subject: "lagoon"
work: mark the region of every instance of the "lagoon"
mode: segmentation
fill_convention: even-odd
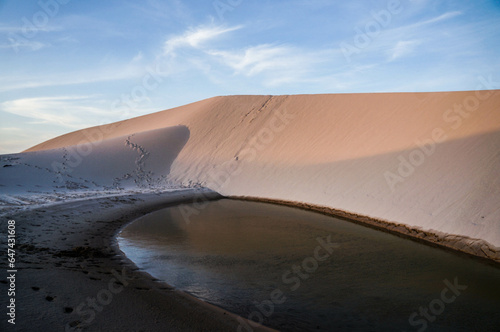
[[[201,207],[189,203],[159,210],[139,218],[124,228],[118,236],[119,247],[140,269],[176,288],[241,316],[279,330],[294,331],[368,330],[431,331],[436,330],[471,331],[495,331],[500,324],[500,268],[460,254],[433,247],[337,218],[301,209],[267,203],[223,199],[206,203]],[[239,331],[251,331],[252,324],[241,324]]]

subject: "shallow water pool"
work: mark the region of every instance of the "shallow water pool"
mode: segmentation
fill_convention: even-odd
[[[425,245],[343,220],[313,212],[273,204],[224,199],[207,203],[201,209],[194,205],[185,204],[156,211],[137,220],[124,228],[118,237],[119,248],[141,269],[175,287],[208,302],[252,320],[280,330],[295,331],[330,331],[334,330],[385,331],[498,331],[500,326],[500,269],[471,258]],[[251,331],[252,324],[241,324],[239,331]]]

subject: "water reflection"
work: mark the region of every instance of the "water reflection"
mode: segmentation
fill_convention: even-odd
[[[400,330],[415,331],[428,325],[429,330],[495,330],[500,324],[500,269],[468,258],[338,219],[307,211],[269,204],[228,200],[220,200],[209,204],[196,215],[191,215],[190,222],[185,221],[178,206],[154,212],[132,223],[123,230],[119,238],[120,249],[140,267],[155,277],[204,300],[244,316],[282,330]],[[455,278],[467,288],[441,311],[438,301],[447,280],[453,283]],[[431,301],[435,307],[431,307],[427,317],[418,310],[428,307]]]

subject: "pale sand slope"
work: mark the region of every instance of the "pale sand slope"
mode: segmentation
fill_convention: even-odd
[[[76,147],[64,147],[50,150],[0,156],[0,211],[31,207],[35,204],[49,204],[53,202],[92,197],[149,191],[163,191],[172,187],[167,180],[171,165],[189,138],[189,130],[184,126],[176,126],[127,135]]]
[[[499,260],[500,233],[500,90],[474,92],[347,94],[277,96],[239,96],[217,97],[176,108],[107,125],[70,133],[45,142],[27,151],[38,151],[114,138],[166,127],[181,125],[188,128],[190,137],[171,166],[169,180],[186,185],[200,184],[228,196],[247,196],[285,200],[318,205],[402,224],[443,235],[451,234],[484,240],[491,245],[475,248],[491,258]],[[159,138],[158,145],[165,143]]]

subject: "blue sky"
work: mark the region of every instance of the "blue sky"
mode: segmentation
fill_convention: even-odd
[[[78,0],[0,1],[0,154],[18,152],[47,139],[85,127],[112,122],[185,104],[218,95],[427,91],[476,90],[481,76],[500,83],[500,1],[486,0],[384,0],[362,1],[294,0],[234,0],[184,1],[176,0],[116,1]]]

